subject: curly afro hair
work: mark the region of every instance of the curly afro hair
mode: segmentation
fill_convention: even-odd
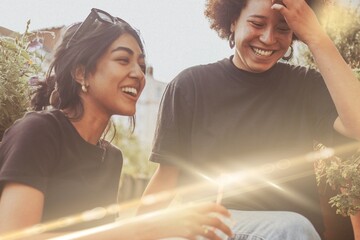
[[[206,2],[204,14],[208,19],[210,23],[210,28],[216,31],[220,37],[220,38],[227,39],[231,33],[230,31],[230,27],[233,21],[239,16],[241,11],[245,6],[247,0],[207,0]]]
[[[230,29],[232,22],[236,20],[240,16],[241,10],[245,7],[248,0],[206,0],[205,9],[204,14],[208,19],[210,23],[210,28],[216,31],[220,37],[220,38],[224,39],[228,39],[230,34],[231,34]],[[320,1],[312,0],[306,0],[307,3],[316,11],[319,6]]]

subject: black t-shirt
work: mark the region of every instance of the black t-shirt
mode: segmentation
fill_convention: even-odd
[[[52,220],[95,208],[115,203],[117,198],[119,180],[123,161],[121,151],[104,140],[102,144],[106,149],[87,143],[79,134],[63,113],[57,110],[34,112],[27,113],[23,118],[17,121],[5,132],[0,148],[0,191],[6,182],[18,182],[36,188],[44,194],[45,200],[42,221]],[[102,220],[66,229],[68,231],[110,222],[114,220],[114,215]]]
[[[224,173],[250,169],[273,168],[269,173],[263,170],[261,178],[255,177],[250,181],[229,186],[228,192],[232,191],[235,196],[224,199],[224,204],[230,208],[246,210],[279,210],[299,212],[311,220],[321,233],[322,225],[317,189],[312,162],[302,160],[290,162],[278,161],[302,155],[313,150],[313,139],[331,145],[333,133],[333,125],[338,114],[321,75],[317,71],[302,67],[279,63],[264,73],[251,73],[238,69],[229,58],[215,63],[189,68],[178,75],[167,87],[161,103],[153,149],[150,157],[151,161],[176,165],[183,170],[181,182],[192,183],[196,177],[194,172],[201,173],[211,177]],[[197,169],[191,172],[187,169]]]

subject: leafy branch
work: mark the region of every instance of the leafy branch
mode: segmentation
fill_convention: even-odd
[[[13,122],[24,114],[28,106],[30,98],[30,93],[31,89],[29,85],[29,81],[30,77],[42,74],[41,64],[43,61],[43,56],[34,51],[29,48],[30,41],[29,38],[32,34],[29,30],[30,21],[28,20],[24,34],[14,37],[0,37],[0,118],[0,140],[4,132]]]
[[[315,169],[316,177],[318,185],[323,182],[324,182],[333,189],[340,193],[330,198],[329,202],[332,207],[336,207],[336,213],[344,216],[355,215],[360,209],[360,176],[359,172],[360,168],[360,151],[357,151],[356,153],[349,157],[345,159],[335,156],[325,159],[317,160]],[[326,148],[325,146],[319,143],[316,147],[316,150],[320,150]]]

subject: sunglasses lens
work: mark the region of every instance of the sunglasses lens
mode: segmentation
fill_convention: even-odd
[[[97,12],[99,18],[103,21],[105,21],[110,23],[114,23],[113,20],[114,19],[110,16],[106,14],[101,12]]]
[[[75,39],[79,36],[80,36],[93,27],[95,22],[97,21],[105,23],[110,23],[112,24],[123,23],[127,25],[134,29],[141,39],[139,31],[135,28],[131,27],[127,22],[122,19],[117,17],[113,17],[109,14],[104,11],[97,9],[92,9],[92,11],[82,24],[80,26],[70,39],[67,44],[66,47],[67,48],[72,45],[72,43],[77,40]],[[94,26],[99,26],[97,25],[96,25]]]

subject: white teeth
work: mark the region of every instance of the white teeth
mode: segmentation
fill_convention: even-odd
[[[138,93],[136,88],[130,87],[124,87],[120,89],[123,91],[123,92],[131,94],[132,96],[136,96],[137,94]]]
[[[253,48],[254,52],[258,55],[263,56],[270,56],[273,52],[274,51],[269,51],[256,48]]]

